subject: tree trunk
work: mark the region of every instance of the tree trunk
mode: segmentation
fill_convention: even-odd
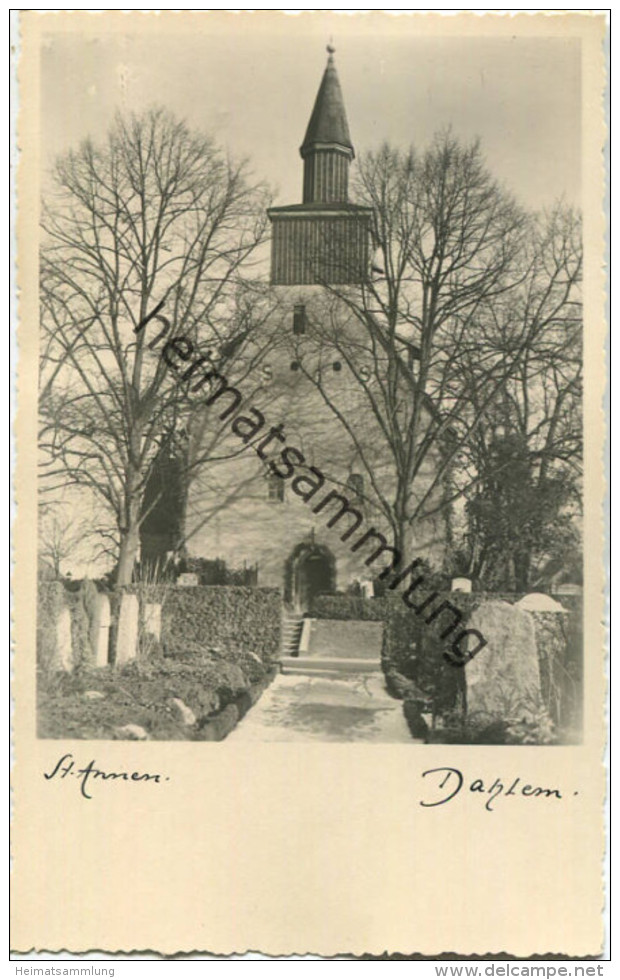
[[[526,593],[529,591],[530,581],[531,555],[529,549],[519,549],[515,554],[514,559],[515,581],[515,591],[519,593]]]
[[[401,567],[404,568],[409,560],[410,544],[408,532],[409,528],[409,523],[407,518],[408,502],[408,489],[402,479],[398,477],[398,482],[393,509],[394,518],[393,522],[395,535],[394,546],[400,553],[402,557],[401,562]]]
[[[119,558],[117,567],[116,582],[117,587],[131,584],[139,543],[139,528],[137,524],[122,532],[119,553]]]
[[[125,511],[125,527],[121,528],[119,555],[116,578],[116,586],[118,587],[131,584],[135,564],[140,543],[140,516],[142,504],[142,496],[138,489],[139,485],[137,473],[132,473],[127,482],[127,493]]]

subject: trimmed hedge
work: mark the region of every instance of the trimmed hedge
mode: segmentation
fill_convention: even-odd
[[[126,589],[138,595],[141,607],[147,602],[160,602],[162,606],[162,626],[161,641],[164,651],[169,655],[174,656],[211,649],[220,650],[225,657],[235,661],[252,652],[264,662],[271,662],[279,656],[281,627],[281,594],[276,588],[255,588],[236,586],[209,586],[187,587],[167,585],[143,586],[135,585]]]
[[[318,594],[312,601],[311,614],[314,618],[336,620],[348,620],[381,621],[387,618],[387,604],[396,597],[368,599],[364,597],[339,594]]]
[[[232,662],[244,661],[243,665],[251,674],[253,667],[250,654],[255,654],[262,663],[269,663],[279,657],[281,625],[281,596],[278,589],[222,586],[189,588],[169,585],[140,585],[136,584],[108,594],[111,604],[111,629],[115,629],[122,593],[137,594],[140,606],[140,620],[142,624],[145,603],[160,603],[162,607],[161,648],[170,655],[202,654],[209,649]],[[37,659],[39,668],[46,671],[55,669],[57,662],[56,639],[56,624],[62,609],[70,609],[73,667],[91,666],[95,660],[88,632],[95,605],[96,590],[92,582],[72,583],[72,589],[57,581],[40,581],[38,589],[37,625]],[[157,644],[151,639],[147,645],[140,630],[140,653],[152,655]]]
[[[341,594],[320,594],[314,598],[311,613],[313,617],[320,619],[359,620],[387,620],[390,616],[390,609],[399,602],[405,612],[408,608],[401,598],[403,591],[372,599]],[[465,620],[476,607],[486,600],[499,600],[514,604],[523,598],[523,594],[474,592],[468,593],[443,589],[433,582],[431,576],[426,576],[420,592],[420,600],[432,591],[438,591],[440,599],[450,601],[463,612]],[[551,596],[564,605],[567,610],[576,606],[580,606],[581,600],[579,596]],[[412,614],[418,622],[423,622],[423,615]]]

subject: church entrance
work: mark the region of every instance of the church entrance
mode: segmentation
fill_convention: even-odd
[[[289,558],[286,565],[285,598],[297,611],[303,614],[310,611],[314,597],[320,593],[335,591],[335,558],[328,548],[321,545],[305,543],[296,547]]]

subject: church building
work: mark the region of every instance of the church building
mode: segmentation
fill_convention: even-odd
[[[355,156],[332,46],[300,150],[303,166],[302,203],[271,207],[271,281],[275,312],[273,324],[275,340],[259,368],[268,385],[257,404],[271,427],[278,429],[272,461],[283,440],[304,458],[305,469],[323,474],[325,486],[321,495],[300,488],[307,475],[290,482],[279,477],[267,460],[249,448],[242,452],[232,432],[190,487],[185,526],[186,554],[239,567],[244,564],[257,570],[257,585],[279,587],[290,609],[306,612],[315,594],[347,589],[353,582],[374,578],[382,564],[370,570],[365,560],[372,547],[355,550],[353,532],[372,527],[391,539],[377,502],[377,485],[389,497],[393,477],[372,418],[360,387],[329,335],[332,330],[343,331],[363,353],[360,329],[346,301],[346,289],[358,289],[371,271],[373,210],[350,201],[349,178]],[[442,515],[416,530],[415,553],[440,565],[446,542],[446,519]],[[339,506],[323,509],[315,502],[331,490],[345,498],[349,507],[338,517]],[[151,522],[142,529],[143,555],[157,537]],[[245,392],[252,391],[251,378],[237,385]],[[338,413],[354,421],[354,428],[343,426]],[[368,460],[374,460],[370,479]],[[423,487],[425,473],[418,474]]]

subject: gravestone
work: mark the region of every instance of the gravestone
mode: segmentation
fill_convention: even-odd
[[[92,648],[94,652],[95,664],[96,667],[102,667],[108,664],[109,637],[110,623],[110,605],[108,597],[103,594],[99,594],[95,600],[94,611],[90,626],[90,639]]]
[[[529,612],[499,600],[490,600],[481,604],[471,616],[467,626],[480,632],[488,644],[465,665],[468,716],[482,722],[497,720],[534,720],[542,708],[541,683],[534,621]]]
[[[60,612],[56,624],[56,661],[55,665],[57,669],[68,671],[72,671],[73,665],[71,616],[68,608],[63,608]]]
[[[581,596],[583,591],[582,586],[572,583],[563,583],[554,588],[554,593],[561,596]]]
[[[138,627],[139,623],[139,604],[136,595],[124,594],[121,601],[116,643],[116,663],[121,664],[129,662],[135,659],[137,655]]]
[[[534,622],[541,680],[541,688],[543,700],[551,718],[557,724],[561,723],[565,714],[563,707],[568,701],[574,700],[574,674],[568,661],[568,649],[571,615],[561,605],[557,604],[558,608],[554,610],[548,609],[531,610],[530,614]]]
[[[566,612],[563,606],[549,595],[541,593],[531,593],[526,595],[516,603],[516,607],[531,612],[541,612],[562,613]]]
[[[144,613],[144,631],[152,636],[159,642],[161,635],[161,604],[155,603],[146,603]]]

